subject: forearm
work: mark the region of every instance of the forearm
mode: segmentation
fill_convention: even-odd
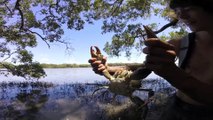
[[[174,67],[173,70],[168,71],[168,72],[169,73],[164,76],[163,77],[175,87],[181,91],[186,94],[193,99],[198,101],[209,106],[213,106],[213,85],[202,82],[194,77],[188,74],[183,70],[177,67]]]

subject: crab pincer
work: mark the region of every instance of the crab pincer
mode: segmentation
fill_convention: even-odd
[[[91,46],[90,49],[90,53],[92,58],[96,58],[98,60],[102,60],[103,59],[103,55],[101,53],[100,49],[96,46]],[[95,49],[96,50],[93,49],[94,47]]]
[[[91,45],[90,50],[91,57],[97,57],[97,53],[99,53],[96,51],[99,51],[100,54],[100,51],[98,47],[96,46],[92,46]],[[95,49],[96,50],[93,49],[94,47]]]
[[[145,26],[143,26],[147,36],[147,38],[157,38],[156,34],[147,26],[143,25]]]

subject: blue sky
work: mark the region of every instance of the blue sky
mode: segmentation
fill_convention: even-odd
[[[90,25],[86,24],[83,30],[79,31],[70,30],[65,27],[64,28],[65,34],[61,38],[67,40],[73,45],[71,46],[75,49],[70,53],[68,54],[64,45],[59,43],[55,43],[51,44],[51,48],[48,48],[48,47],[45,42],[39,39],[38,46],[30,50],[34,55],[34,61],[37,61],[41,63],[46,63],[61,64],[65,63],[72,64],[76,63],[77,64],[87,64],[90,57],[90,51],[89,53],[90,46],[97,46],[102,50],[102,54],[106,56],[108,55],[103,51],[104,44],[108,41],[110,41],[114,33],[101,34],[101,29],[102,21],[99,21],[94,23],[94,25]],[[124,56],[118,57],[108,58],[108,63],[113,63],[117,62],[130,63],[135,62],[142,63],[144,60],[145,56],[144,54],[140,54],[136,52],[133,52],[133,54],[130,59],[125,58]],[[167,23],[164,19],[154,16],[146,20],[140,21],[145,25],[153,22],[157,23],[160,27]]]

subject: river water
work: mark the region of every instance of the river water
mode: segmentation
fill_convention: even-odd
[[[78,83],[90,83],[106,81],[108,80],[102,76],[95,74],[92,70],[92,68],[56,68],[52,68],[50,69],[44,69],[47,75],[45,78],[44,78],[39,79],[39,81],[44,82],[51,82],[55,84],[61,84]],[[26,81],[26,80],[20,77],[13,76],[9,75],[8,77],[2,76],[0,76],[0,80],[2,81],[9,82],[22,82]],[[150,79],[148,78],[154,79],[159,78],[158,76],[152,73],[146,78]]]
[[[100,89],[99,91],[95,91],[101,87],[96,85],[91,85],[91,83],[107,84],[108,80],[102,76],[98,75],[93,72],[91,68],[65,68],[61,69],[45,69],[47,77],[40,79],[37,81],[32,81],[26,80],[22,78],[8,75],[8,77],[0,76],[0,120],[134,120],[141,119],[144,109],[140,107],[144,101],[148,99],[148,91],[140,91],[136,90],[131,94],[140,100],[139,105],[131,101],[130,96],[126,96],[118,95],[114,98],[114,94],[108,89]],[[158,76],[152,74],[146,78],[151,80],[144,80],[142,88],[152,89],[155,93],[156,98],[163,98],[162,93],[171,93],[175,90],[170,87],[168,83],[163,82]],[[147,107],[150,109],[154,107],[154,103],[151,104]],[[147,114],[148,118],[152,118],[153,115]],[[90,83],[90,85],[86,84]]]

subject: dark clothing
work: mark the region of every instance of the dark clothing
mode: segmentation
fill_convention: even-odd
[[[161,115],[158,120],[213,120],[213,108],[204,106],[194,105],[187,103],[183,101],[175,95],[171,98],[170,97],[167,106]],[[180,51],[178,56],[179,58],[179,67],[184,70],[185,70],[188,64],[192,54],[193,54],[196,42],[195,43],[196,35],[195,33],[190,33],[182,39],[180,45]]]
[[[168,105],[158,120],[213,120],[213,108],[209,108],[202,106],[193,105],[188,103],[186,103],[181,100],[175,95],[169,100]]]
[[[168,98],[171,100],[169,100],[166,108],[163,112],[159,119],[160,120],[213,120],[213,108],[207,108],[203,106],[200,106],[194,105],[184,102],[179,98],[175,95],[171,98]],[[187,35],[189,36],[184,37],[182,41],[181,41],[179,57],[179,66],[181,69],[185,69],[188,63],[192,53],[193,53],[195,44],[195,33],[191,33]]]
[[[193,33],[190,33],[181,40],[180,49],[179,56],[178,54],[179,62],[179,67],[183,69],[185,69],[186,65],[187,65],[190,58],[193,52],[195,44],[195,39],[196,35],[193,31]]]

